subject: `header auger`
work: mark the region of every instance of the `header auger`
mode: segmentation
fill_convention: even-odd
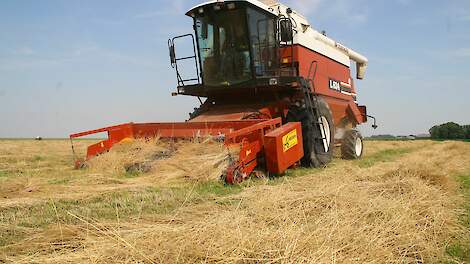
[[[354,128],[368,121],[366,107],[358,105],[355,84],[351,75],[351,60],[356,63],[357,79],[364,79],[368,61],[366,57],[329,38],[314,29],[305,18],[292,9],[274,1],[243,0],[239,1],[212,1],[196,6],[186,13],[194,22],[194,33],[175,37],[168,41],[171,65],[175,69],[178,85],[174,96],[182,95],[199,97],[201,104],[191,115],[188,121],[181,123],[171,123],[125,124],[71,135],[72,139],[104,132],[108,132],[108,139],[88,147],[87,159],[109,151],[113,145],[130,138],[147,138],[156,137],[174,139],[185,139],[199,137],[211,137],[224,141],[226,145],[237,145],[240,150],[238,156],[227,169],[224,178],[228,184],[238,183],[249,177],[256,168],[279,175],[295,164],[311,167],[323,167],[331,161],[335,145],[341,145],[343,159],[357,159],[361,157],[364,149],[361,134]],[[193,46],[193,56],[178,57],[177,46],[180,41],[189,41]],[[194,74],[186,76],[180,63],[194,63]]]

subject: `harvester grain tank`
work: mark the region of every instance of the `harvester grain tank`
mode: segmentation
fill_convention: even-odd
[[[322,167],[331,162],[335,145],[341,145],[342,157],[348,159],[360,159],[363,152],[362,136],[355,128],[366,121],[368,117],[366,107],[358,105],[356,88],[351,73],[351,62],[356,64],[357,79],[364,79],[368,62],[365,56],[337,42],[314,29],[304,16],[284,5],[273,1],[244,0],[240,1],[210,1],[191,8],[186,14],[193,19],[195,33],[174,37],[168,41],[171,65],[175,69],[178,85],[173,95],[193,96],[199,98],[201,105],[191,114],[188,121],[179,123],[167,123],[125,124],[71,135],[71,139],[103,132],[108,132],[108,139],[88,147],[87,159],[106,152],[114,145],[126,139],[155,137],[176,139],[209,136],[224,140],[225,144],[239,146],[240,150],[238,156],[227,169],[224,177],[227,183],[238,183],[249,177],[255,168],[278,174],[296,164],[312,167]],[[193,45],[193,55],[180,57],[177,48],[184,41]],[[181,70],[183,64],[194,63],[194,73],[186,77],[187,71]]]

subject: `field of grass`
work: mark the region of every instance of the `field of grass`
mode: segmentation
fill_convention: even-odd
[[[298,169],[289,171],[285,176],[271,179],[251,179],[239,186],[226,186],[217,179],[218,168],[206,162],[219,156],[201,152],[197,144],[178,148],[174,154],[180,161],[169,159],[154,162],[155,169],[145,173],[128,173],[119,166],[125,161],[111,153],[100,158],[87,168],[75,171],[69,142],[65,140],[41,141],[15,140],[0,140],[0,263],[234,263],[470,263],[470,143],[460,142],[408,141],[366,141],[366,154],[362,160],[348,161],[337,159],[325,169]],[[79,154],[90,141],[78,141]],[[209,146],[211,152],[221,151],[217,146]],[[137,150],[145,152],[145,147],[141,146]]]

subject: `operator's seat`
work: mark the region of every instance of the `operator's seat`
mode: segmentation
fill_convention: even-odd
[[[204,80],[208,83],[212,83],[216,81],[217,79],[218,68],[217,65],[217,59],[216,61],[215,57],[208,57],[204,60],[203,67],[203,76]]]

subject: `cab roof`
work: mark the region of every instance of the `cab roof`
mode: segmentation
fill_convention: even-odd
[[[191,13],[195,12],[198,8],[218,3],[241,2],[247,3],[262,9],[274,15],[278,15],[274,12],[274,9],[263,3],[257,0],[224,0],[226,1],[220,0],[211,0],[213,1],[208,1],[206,2],[193,7],[185,14],[189,17]]]

